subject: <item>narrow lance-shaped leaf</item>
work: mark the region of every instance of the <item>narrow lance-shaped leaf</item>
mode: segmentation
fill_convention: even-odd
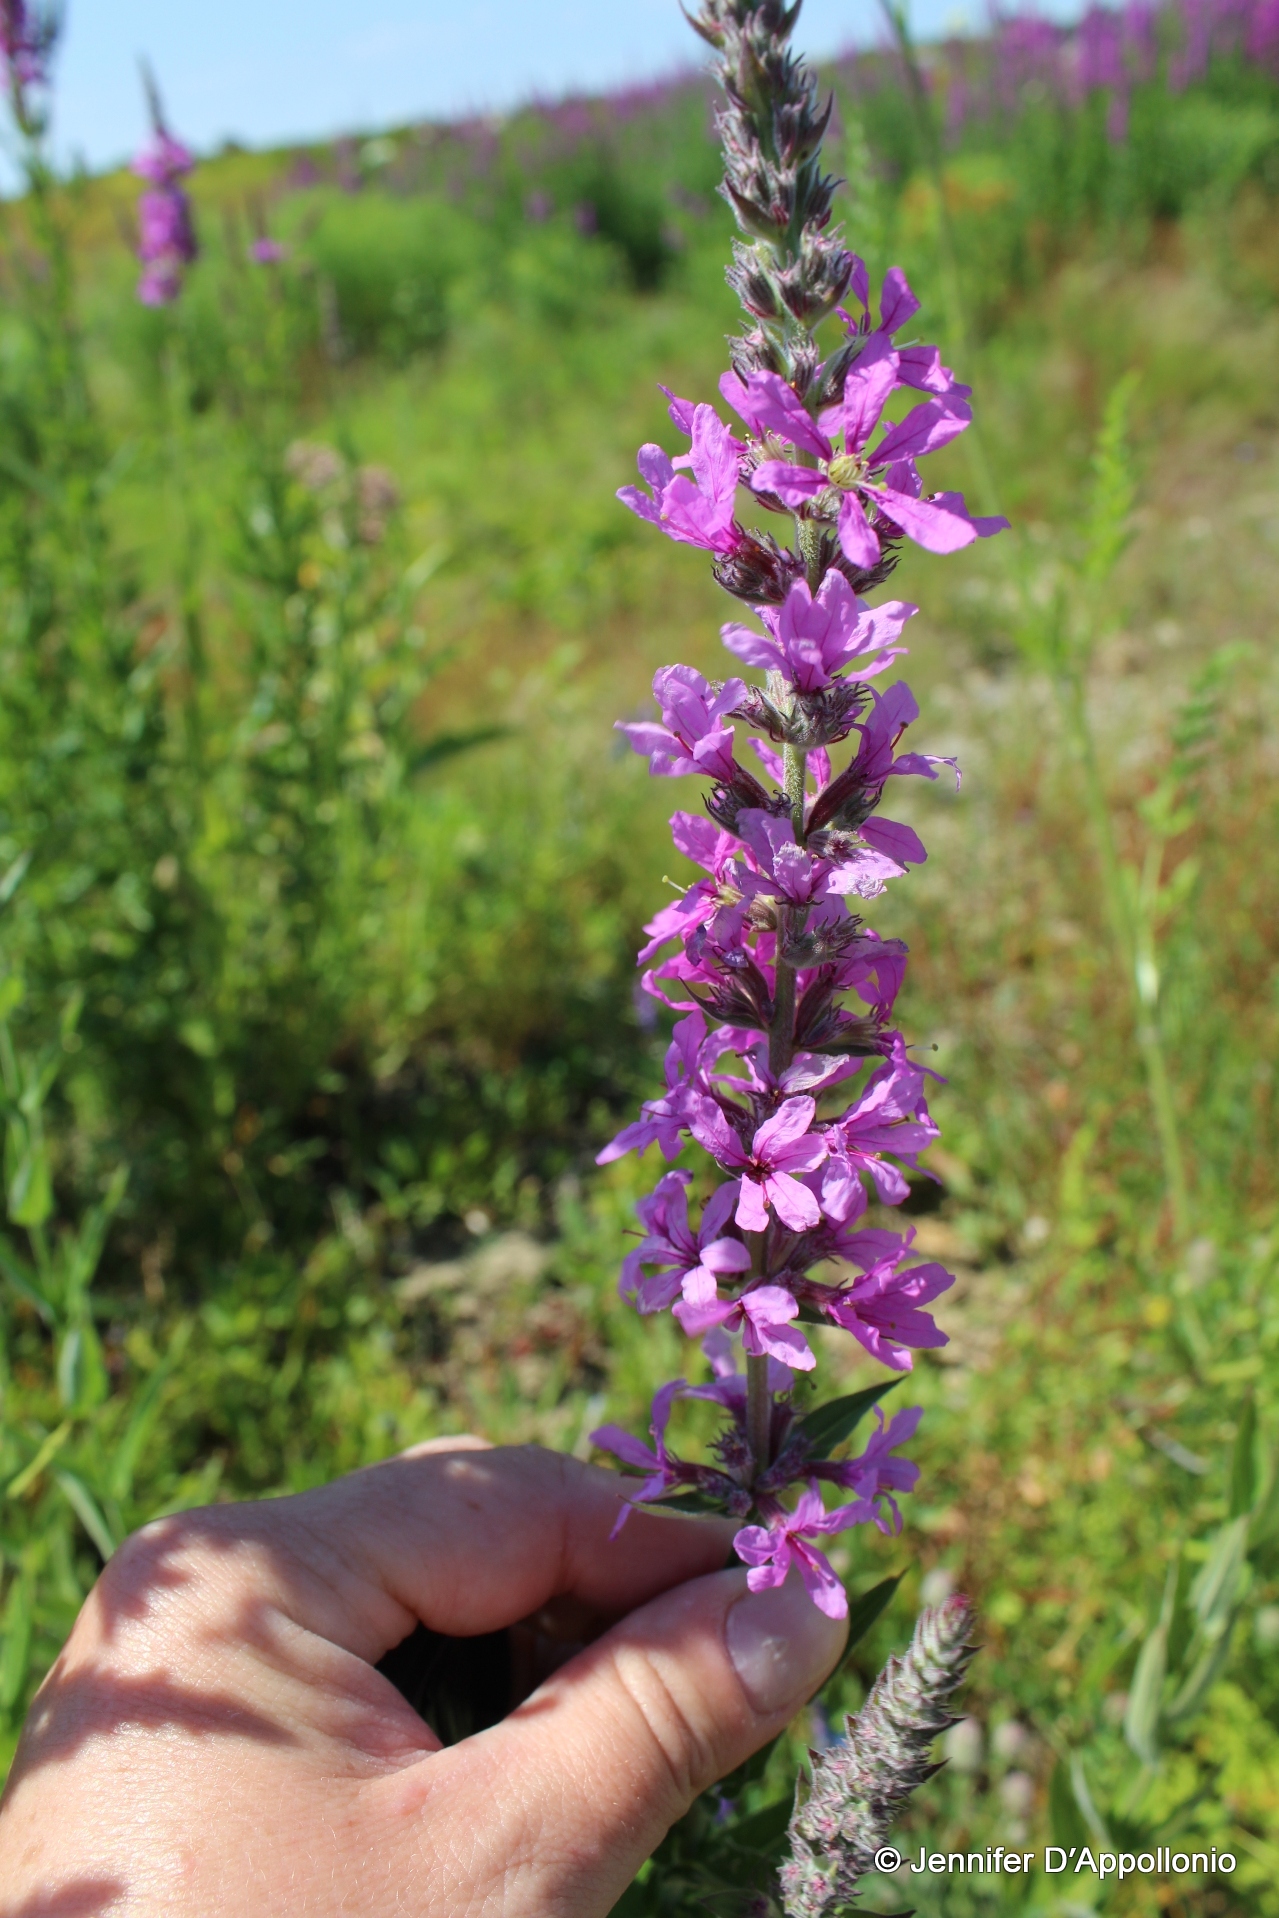
[[[798,1431],[809,1447],[811,1456],[824,1457],[851,1436],[862,1419],[887,1394],[902,1382],[898,1379],[891,1379],[846,1396],[835,1399],[817,1408],[798,1423]]]

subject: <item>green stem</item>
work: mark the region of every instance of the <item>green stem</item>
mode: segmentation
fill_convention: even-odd
[[[811,593],[816,593],[821,585],[824,571],[823,562],[823,544],[825,528],[822,523],[811,519],[797,518],[796,523],[798,550],[805,563],[806,581]]]
[[[1065,672],[1061,684],[1075,749],[1083,771],[1084,797],[1101,862],[1104,891],[1112,932],[1133,1000],[1136,1033],[1159,1143],[1165,1182],[1176,1238],[1183,1243],[1190,1235],[1192,1215],[1175,1104],[1156,1008],[1146,1003],[1138,973],[1139,941],[1130,898],[1119,856],[1081,674],[1077,670]]]
[[[763,1471],[771,1462],[771,1433],[772,1399],[768,1376],[768,1356],[756,1357],[747,1354],[746,1359],[747,1391],[747,1438],[757,1471]]]

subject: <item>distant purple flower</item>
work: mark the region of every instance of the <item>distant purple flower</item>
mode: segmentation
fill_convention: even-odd
[[[882,671],[906,650],[896,644],[907,621],[918,608],[896,600],[870,610],[859,601],[842,573],[828,571],[815,597],[804,580],[795,582],[779,610],[761,606],[757,613],[767,629],[767,637],[735,622],[721,628],[724,645],[747,664],[762,670],[781,670],[800,693],[815,693],[827,687],[836,673],[851,665],[859,678],[868,678]]]
[[[733,1543],[739,1557],[752,1567],[746,1580],[750,1589],[757,1592],[783,1585],[793,1564],[797,1566],[812,1601],[832,1619],[847,1616],[847,1597],[843,1585],[823,1553],[809,1543],[812,1538],[834,1534],[874,1519],[874,1508],[867,1498],[826,1512],[815,1479],[800,1496],[794,1511],[789,1513],[777,1505],[769,1515],[767,1525],[751,1525],[738,1532]]]
[[[828,1156],[825,1141],[810,1130],[815,1116],[815,1101],[809,1096],[789,1100],[754,1132],[750,1147],[745,1145],[714,1102],[703,1098],[690,1114],[689,1127],[694,1137],[725,1169],[741,1171],[741,1184],[735,1219],[743,1231],[763,1231],[767,1225],[770,1205],[791,1229],[800,1230],[816,1225],[821,1215],[815,1197],[795,1175],[815,1169]]]
[[[0,55],[3,59],[9,84],[20,94],[27,88],[38,88],[47,85],[49,62],[60,31],[60,15],[46,6],[29,4],[27,0],[0,0]]]
[[[282,243],[269,237],[264,236],[254,240],[249,249],[249,257],[253,263],[261,265],[273,265],[281,263],[288,257],[288,248]]]
[[[672,539],[721,554],[734,552],[744,537],[734,518],[740,456],[739,445],[710,405],[697,405],[690,421],[691,453],[673,459],[652,442],[641,447],[637,459],[640,474],[651,490],[651,497],[632,485],[619,489],[617,497],[638,516],[659,526]],[[680,467],[691,467],[693,478],[675,470]]]
[[[158,187],[171,187],[194,170],[195,162],[194,155],[184,144],[178,141],[163,127],[158,127],[155,131],[150,145],[139,152],[132,162],[132,171],[141,178]]]
[[[616,722],[616,729],[626,734],[635,752],[647,755],[653,775],[701,774],[729,781],[733,776],[733,730],[724,717],[739,703],[746,689],[742,680],[732,679],[715,692],[701,674],[688,666],[676,665],[660,668],[653,679],[653,693],[662,713],[662,725],[649,722]]]
[[[199,254],[188,197],[179,183],[194,167],[193,155],[169,134],[162,124],[157,123],[151,144],[134,159],[132,171],[152,184],[138,200],[139,236],[137,255],[143,269],[136,292],[141,304],[156,307],[170,305],[179,297],[186,269]]]
[[[741,1240],[723,1236],[723,1230],[733,1211],[737,1195],[736,1181],[719,1187],[704,1206],[699,1228],[695,1233],[689,1225],[686,1193],[692,1174],[675,1170],[663,1176],[651,1196],[638,1204],[638,1215],[647,1232],[644,1241],[624,1259],[619,1286],[620,1296],[633,1300],[641,1314],[669,1308],[678,1298],[701,1297],[701,1286],[708,1284],[713,1295],[718,1277],[740,1276],[750,1269],[750,1255]],[[645,1278],[644,1267],[658,1268]]]

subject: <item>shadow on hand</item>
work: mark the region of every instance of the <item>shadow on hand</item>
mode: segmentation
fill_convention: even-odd
[[[0,1906],[0,1918],[94,1918],[118,1905],[127,1896],[127,1886],[119,1879],[99,1878],[87,1878],[74,1881],[56,1890],[35,1893],[20,1904]]]
[[[161,1672],[128,1678],[96,1666],[86,1666],[67,1677],[52,1676],[33,1703],[24,1728],[20,1751],[21,1771],[24,1778],[43,1766],[67,1760],[93,1737],[116,1735],[131,1728],[161,1729],[179,1727],[190,1734],[234,1736],[272,1745],[296,1745],[296,1737],[280,1724],[251,1709],[234,1693],[181,1685]],[[0,1918],[12,1918],[8,1911],[0,1907]]]

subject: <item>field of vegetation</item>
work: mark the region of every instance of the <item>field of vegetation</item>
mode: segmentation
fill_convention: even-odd
[[[171,308],[136,302],[130,177],[49,182],[3,207],[0,303],[0,1068],[7,1226],[0,1241],[0,1715],[7,1761],[27,1704],[104,1559],[129,1529],[175,1506],[309,1486],[428,1435],[469,1430],[577,1451],[606,1417],[642,1429],[652,1385],[689,1364],[674,1326],[636,1321],[614,1290],[645,1168],[593,1156],[659,1079],[666,1031],[634,989],[638,929],[663,900],[670,801],[610,727],[645,712],[653,669],[677,658],[715,672],[723,604],[700,554],[660,541],[615,503],[640,441],[670,436],[658,383],[711,398],[735,312],[708,92],[697,77],[633,94],[302,151],[212,157],[191,179],[201,256]],[[942,565],[911,551],[895,589],[925,608],[911,632],[923,749],[960,756],[964,787],[907,801],[932,856],[877,922],[912,946],[901,1022],[947,1080],[933,1106],[945,1136],[908,1203],[920,1248],[960,1274],[939,1315],[951,1344],[924,1356],[893,1402],[926,1407],[902,1536],[858,1538],[841,1567],[857,1590],[900,1570],[898,1593],[795,1741],[817,1739],[906,1634],[921,1593],[972,1592],[984,1641],[947,1771],[919,1795],[905,1842],[1216,1845],[1239,1867],[1178,1883],[965,1877],[910,1891],[922,1911],[1279,1913],[1279,1092],[1279,662],[1279,80],[1263,7],[1184,7],[1092,17],[1074,34],[1009,21],[990,39],[925,50],[926,111],[895,54],[860,55],[831,69],[842,217],[873,278],[901,263],[924,302],[921,329],[974,386],[981,441],[939,456],[943,479],[1015,529]],[[627,1912],[688,1911],[696,1820],[627,1899]],[[794,1742],[745,1793],[765,1807],[794,1772]]]

